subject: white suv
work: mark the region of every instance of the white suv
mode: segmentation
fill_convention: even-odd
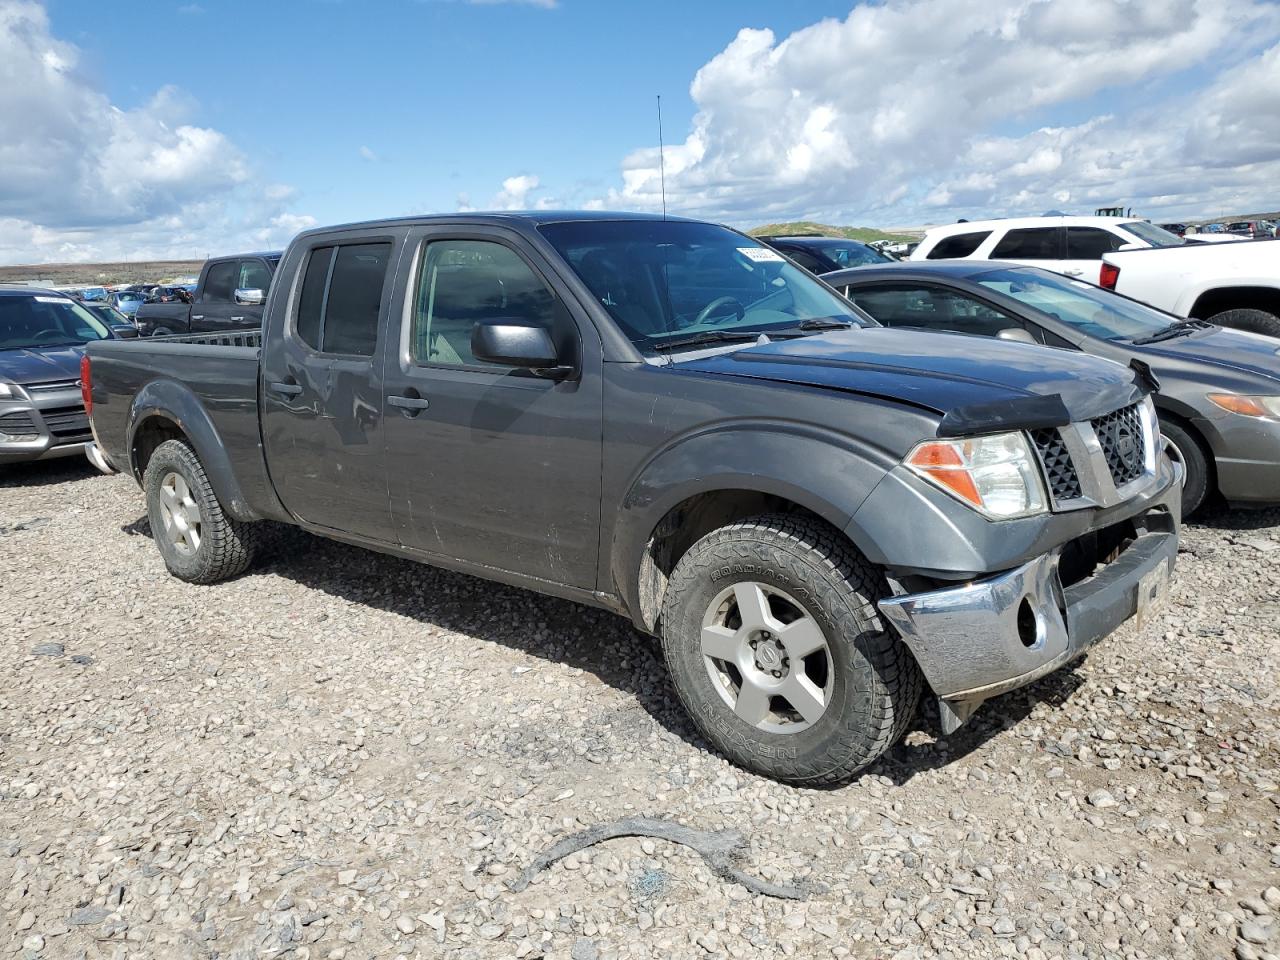
[[[910,256],[911,260],[965,259],[996,260],[1040,267],[1098,284],[1104,254],[1124,250],[1185,245],[1188,241],[1145,220],[1133,218],[1087,216],[1052,216],[965,222],[930,229]]]

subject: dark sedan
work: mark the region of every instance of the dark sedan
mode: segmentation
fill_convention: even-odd
[[[869,245],[856,240],[824,236],[761,236],[756,239],[791,258],[797,264],[811,273],[819,275],[832,271],[872,264],[891,263],[895,261]]]
[[[1191,514],[1215,488],[1231,504],[1280,503],[1280,357],[1275,339],[1223,328],[1202,321],[1179,319],[1096,286],[1033,267],[959,260],[857,268],[827,274],[823,278],[883,324],[1039,343],[1084,352],[1126,364],[1138,359],[1149,366],[1161,383],[1156,404],[1170,453],[1185,466],[1184,514]]]
[[[84,305],[61,293],[29,288],[0,288],[0,464],[82,453],[91,435],[79,381],[81,359],[85,342],[114,338],[111,330]]]

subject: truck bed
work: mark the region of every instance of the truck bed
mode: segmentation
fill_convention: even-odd
[[[258,363],[261,335],[257,330],[218,334],[204,334],[128,340],[106,340],[93,343],[87,351],[92,366],[93,422],[98,444],[118,470],[132,470],[130,423],[145,423],[148,406],[184,418],[183,430],[198,429],[198,421],[204,419],[236,463],[237,478],[248,503],[260,502],[263,496],[273,499],[262,452],[258,413]]]

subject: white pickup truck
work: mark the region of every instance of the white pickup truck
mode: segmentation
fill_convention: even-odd
[[[1184,318],[1205,319],[1221,326],[1280,337],[1280,240],[1258,240],[1208,245],[1201,244],[1104,253],[1099,285]]]

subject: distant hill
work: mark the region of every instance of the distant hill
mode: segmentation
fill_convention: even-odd
[[[863,227],[848,227],[836,226],[807,221],[769,224],[754,228],[747,232],[754,236],[776,235],[818,234],[867,242],[876,240],[909,241],[919,238],[887,232],[873,228]]]
[[[184,260],[180,261],[138,261],[125,263],[45,264],[0,266],[0,284],[31,280],[47,281],[54,285],[88,285],[151,282],[174,278],[198,275],[204,260]]]

